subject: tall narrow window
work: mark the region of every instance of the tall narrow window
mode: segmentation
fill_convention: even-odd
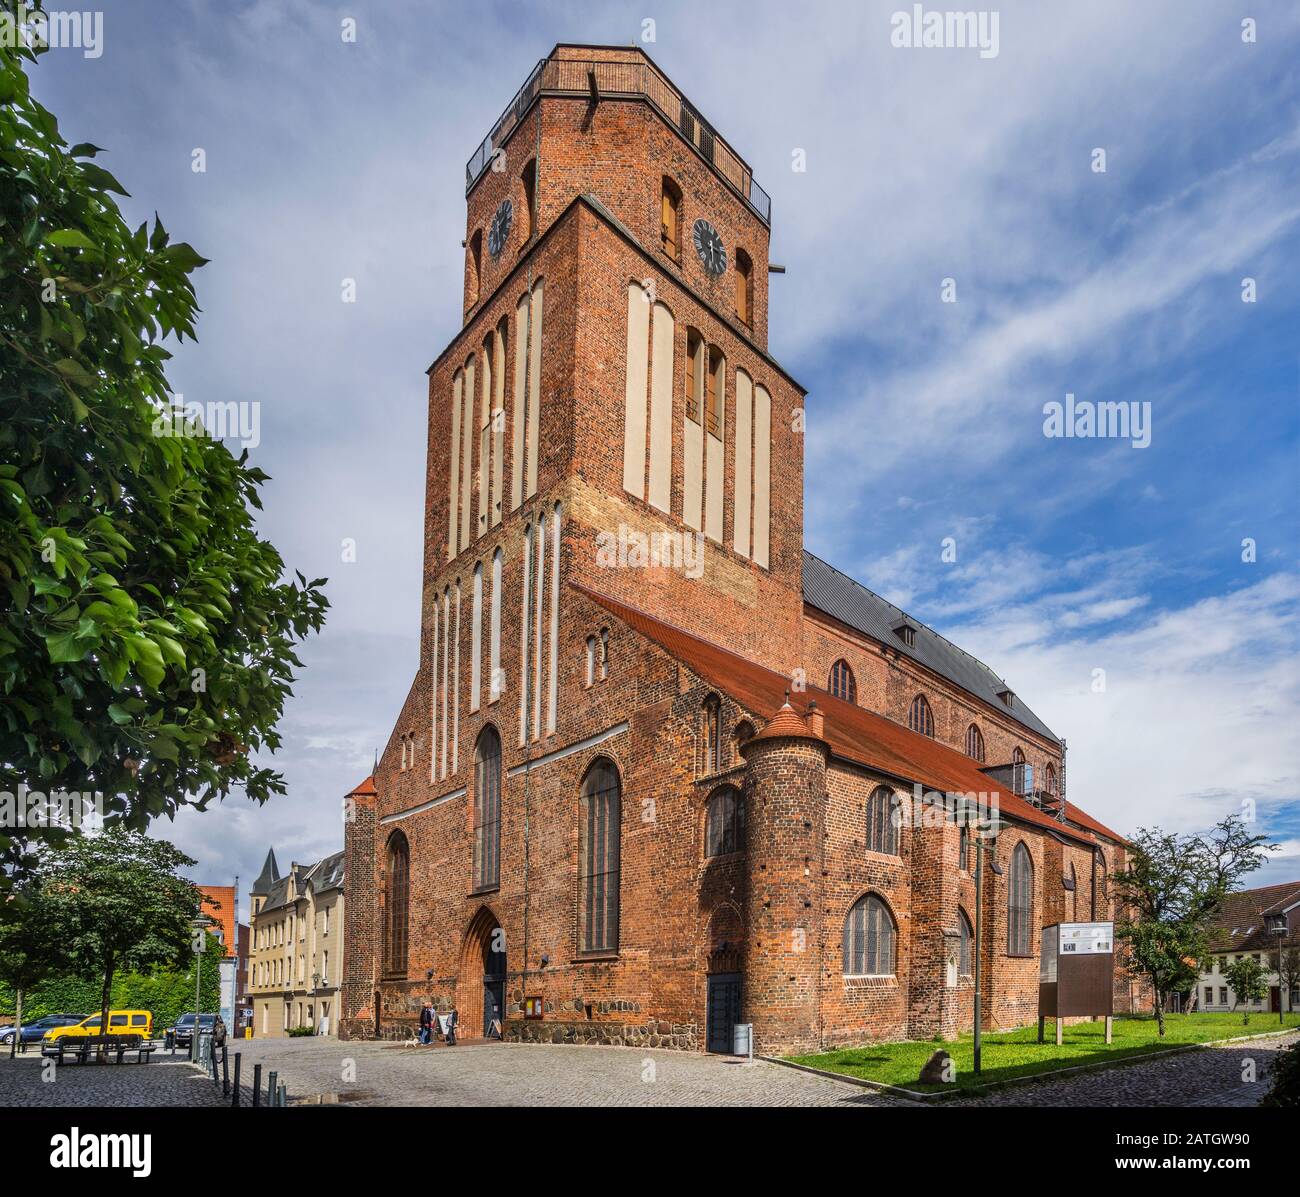
[[[744,828],[745,818],[743,801],[738,791],[729,786],[715,792],[708,801],[706,823],[706,858],[739,852],[744,850]]]
[[[593,685],[596,679],[598,644],[596,635],[590,635],[586,641],[586,685],[589,687]]]
[[[1049,762],[1046,766],[1045,773],[1045,784],[1047,793],[1054,798],[1058,797],[1057,778],[1056,770],[1053,764]]]
[[[475,563],[472,581],[471,673],[469,707],[470,711],[477,711],[480,705],[481,683],[483,588],[483,568],[481,563]]]
[[[1012,761],[1013,764],[1021,764],[1025,763],[1026,758],[1024,753],[1018,746],[1013,750]]]
[[[609,658],[609,628],[601,628],[600,636],[598,671],[600,681],[608,678]]]
[[[580,806],[579,885],[579,948],[585,952],[612,952],[617,950],[619,939],[619,887],[621,800],[619,775],[613,763],[601,757],[589,769],[582,783]]]
[[[482,230],[476,230],[470,239],[469,252],[469,282],[468,291],[471,305],[479,300],[481,272]]]
[[[899,855],[898,829],[895,817],[895,795],[887,786],[878,786],[871,794],[867,802],[865,840],[867,851],[891,855]]]
[[[686,416],[689,420],[699,423],[701,419],[701,402],[704,384],[704,363],[705,347],[700,333],[695,328],[687,328],[687,347],[684,367],[685,373],[685,404]]]
[[[1033,935],[1033,866],[1030,853],[1022,841],[1015,848],[1012,858],[1008,888],[1008,954],[1012,956],[1028,956],[1032,953]]]
[[[705,427],[708,434],[721,439],[722,433],[722,406],[721,401],[724,389],[723,371],[725,367],[725,359],[717,346],[710,346],[708,352],[708,364],[705,379]]]
[[[959,828],[959,869],[964,872],[969,870],[970,832],[969,826],[964,823]]]
[[[966,738],[966,755],[981,763],[985,760],[985,745],[981,730],[977,725],[972,723],[967,729]]]
[[[501,766],[501,743],[496,729],[488,725],[480,735],[475,756],[474,801],[474,839],[473,880],[476,891],[499,886],[500,874]]]
[[[389,838],[386,856],[385,928],[384,945],[384,970],[387,975],[405,974],[407,970],[408,921],[409,911],[409,847],[404,833],[397,831]]]
[[[753,292],[753,268],[751,259],[745,250],[737,248],[735,252],[735,303],[736,313],[740,320],[747,325],[752,324]]]
[[[491,602],[491,611],[489,625],[489,702],[495,702],[500,696],[505,686],[501,666],[501,598],[503,555],[502,550],[497,548],[492,557]]]
[[[913,700],[909,710],[908,725],[911,730],[927,736],[933,738],[935,734],[933,713],[930,705],[924,695],[917,695]]]
[[[521,175],[521,180],[524,196],[523,214],[524,220],[523,236],[525,242],[533,236],[537,228],[536,193],[536,160],[532,159],[526,164]]]
[[[682,195],[681,191],[671,179],[665,176],[662,181],[661,202],[661,240],[663,251],[674,261],[679,261],[680,243],[680,210]]]
[[[872,893],[859,899],[849,911],[843,930],[843,971],[846,976],[889,976],[895,972],[895,923],[885,903]]]
[[[718,772],[721,766],[720,755],[720,699],[715,695],[710,695],[705,699],[701,713],[701,735],[702,757],[701,766],[703,774],[707,775]]]
[[[532,582],[532,547],[533,536],[531,526],[525,526],[522,559],[522,596],[520,658],[520,717],[519,740],[520,744],[526,743],[530,692],[529,650],[532,600],[531,588]]]
[[[964,910],[959,907],[959,976],[971,976],[973,972],[972,963],[972,951],[973,935],[972,926]]]
[[[834,663],[830,671],[828,688],[831,694],[836,697],[852,703],[856,703],[856,682],[851,668],[846,660],[842,658]]]

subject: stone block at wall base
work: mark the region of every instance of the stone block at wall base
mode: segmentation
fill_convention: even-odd
[[[636,1024],[593,1022],[571,1022],[507,1019],[504,1026],[504,1039],[515,1042],[621,1046],[699,1051],[701,1047],[697,1024],[676,1024],[659,1021]]]

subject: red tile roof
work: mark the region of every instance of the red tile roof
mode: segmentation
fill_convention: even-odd
[[[357,797],[376,796],[377,792],[372,775],[367,777],[345,796],[350,797]]]
[[[200,902],[200,913],[213,920],[216,925],[212,930],[214,934],[219,932],[227,957],[234,956],[237,951],[238,943],[235,931],[234,909],[236,900],[235,886],[197,885],[201,894],[212,899],[214,904],[206,902]]]
[[[1092,841],[1069,823],[1061,822],[1013,792],[1003,792],[975,761],[960,752],[816,687],[790,698],[796,709],[806,710],[808,702],[815,699],[825,718],[824,736],[836,756],[930,789],[949,794],[982,793],[996,797],[1001,815],[1089,845]],[[703,679],[756,715],[777,711],[784,701],[790,680],[780,674],[577,583],[570,583],[572,588],[605,608],[635,631],[653,641]],[[1067,819],[1122,844],[1124,838],[1067,802]]]
[[[1278,937],[1267,929],[1265,915],[1282,911],[1300,901],[1300,880],[1270,886],[1235,892],[1226,897],[1210,931],[1209,944],[1212,951],[1277,950]],[[1285,946],[1293,946],[1297,938],[1294,932],[1285,937]]]
[[[818,739],[808,725],[794,710],[788,699],[750,743],[780,738]]]

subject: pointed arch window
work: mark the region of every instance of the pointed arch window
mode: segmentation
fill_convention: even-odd
[[[968,977],[973,974],[972,959],[973,932],[971,923],[964,910],[959,907],[958,911],[959,919],[959,976]]]
[[[1012,764],[1024,764],[1026,760],[1025,754],[1021,748],[1017,746],[1013,751],[1012,760]]]
[[[682,195],[680,188],[669,177],[664,176],[662,180],[661,195],[661,241],[663,252],[674,261],[679,261],[680,245],[680,214]]]
[[[976,761],[981,763],[985,761],[985,744],[981,729],[973,723],[967,728],[965,750],[967,755]]]
[[[932,709],[925,696],[919,694],[913,699],[909,709],[908,725],[911,730],[932,738],[935,734],[935,729]]]
[[[746,325],[751,325],[753,321],[753,267],[751,258],[744,249],[737,248],[735,252],[735,307],[738,318]]]
[[[888,976],[894,974],[896,926],[891,913],[883,900],[874,894],[868,894],[858,900],[850,910],[844,924],[843,935],[843,971],[846,976]]]
[[[894,816],[895,796],[892,790],[882,785],[873,790],[867,802],[865,843],[868,851],[891,855],[899,855],[898,829]]]
[[[386,854],[385,899],[384,972],[389,975],[405,974],[407,970],[409,904],[409,845],[402,831],[395,831],[388,841]]]
[[[476,891],[496,888],[500,882],[501,763],[501,741],[496,729],[490,725],[485,727],[479,738],[475,753],[473,883]]]
[[[829,677],[828,689],[833,696],[852,703],[856,703],[856,681],[852,670],[847,660],[840,658],[832,666]]]
[[[589,769],[582,783],[580,803],[579,886],[579,949],[584,952],[615,952],[619,941],[619,909],[621,790],[619,775],[613,763],[601,757]]]
[[[1057,776],[1056,770],[1053,764],[1049,762],[1046,766],[1045,771],[1045,784],[1047,793],[1054,798],[1058,797]]]
[[[721,767],[720,732],[720,714],[721,704],[718,695],[709,695],[704,701],[701,711],[701,739],[702,755],[701,766],[703,774],[707,775],[718,772]]]
[[[706,823],[706,857],[714,857],[744,851],[745,812],[744,803],[739,791],[729,786],[715,792],[709,799]]]
[[[1033,863],[1028,849],[1022,840],[1013,851],[1008,888],[1008,954],[1012,956],[1031,956],[1033,941]]]

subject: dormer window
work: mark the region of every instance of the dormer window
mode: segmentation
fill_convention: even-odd
[[[997,692],[997,696],[1002,703],[1009,709],[1014,708],[1014,701],[1015,697],[1012,691],[1005,688]]]
[[[894,624],[892,629],[906,647],[911,648],[915,646],[916,632],[916,625],[904,617]]]

